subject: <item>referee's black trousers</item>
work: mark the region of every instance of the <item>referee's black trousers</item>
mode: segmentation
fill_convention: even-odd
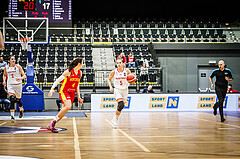
[[[226,96],[227,91],[227,87],[221,87],[216,85],[215,88],[216,93],[218,98],[219,110],[219,111],[221,118],[224,118],[223,111],[223,103]]]

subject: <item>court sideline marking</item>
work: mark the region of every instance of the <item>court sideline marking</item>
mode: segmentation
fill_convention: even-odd
[[[213,121],[205,119],[197,118],[187,116],[181,115],[179,116],[183,116],[187,118],[199,120],[209,122],[215,123],[221,125],[232,126],[230,127],[240,128],[239,126],[228,124],[220,122]],[[209,113],[209,115],[210,115],[210,114]]]
[[[74,143],[75,155],[75,159],[81,159],[81,154],[79,144],[79,136],[78,135],[76,121],[74,116],[73,119],[73,125],[74,139]]]
[[[0,124],[1,127],[3,125],[7,123],[5,122],[4,122]]]
[[[127,133],[122,130],[118,128],[116,129],[120,132],[130,140],[138,146],[144,151],[147,152],[152,152],[150,150],[146,148],[146,147],[136,140],[127,134]],[[105,121],[106,121],[112,126],[114,125],[108,120],[106,118]]]

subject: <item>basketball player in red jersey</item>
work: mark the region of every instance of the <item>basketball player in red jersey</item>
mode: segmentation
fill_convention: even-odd
[[[54,83],[48,95],[50,98],[54,92],[55,93],[54,89],[58,84],[58,83],[62,81],[62,84],[59,91],[59,95],[63,105],[61,110],[58,114],[50,123],[47,128],[52,131],[52,132],[57,133],[57,130],[54,128],[56,123],[61,120],[68,111],[69,110],[70,110],[72,105],[75,98],[75,92],[77,92],[78,101],[82,104],[83,104],[81,97],[80,99],[79,84],[81,77],[82,74],[80,70],[83,66],[83,59],[81,58],[76,58],[70,63],[69,68],[65,70],[65,71]]]

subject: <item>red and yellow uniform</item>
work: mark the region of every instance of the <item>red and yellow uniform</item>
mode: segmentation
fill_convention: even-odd
[[[77,74],[76,75],[73,69],[71,71],[71,75],[65,78],[62,82],[61,87],[59,91],[59,96],[63,104],[65,101],[66,100],[71,100],[72,103],[72,105],[75,98],[75,91],[76,91],[81,78],[81,72],[79,69]]]

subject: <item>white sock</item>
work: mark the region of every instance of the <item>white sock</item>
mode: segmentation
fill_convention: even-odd
[[[55,120],[57,122],[59,119],[58,115],[57,117],[56,115],[53,120]]]
[[[14,113],[16,112],[11,112],[11,116],[15,117],[14,116]]]

